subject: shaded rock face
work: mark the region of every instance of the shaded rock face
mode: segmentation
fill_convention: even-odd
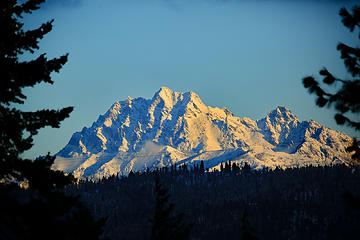
[[[348,136],[342,133],[328,129],[313,121],[305,121],[301,122],[285,107],[278,107],[267,114],[265,118],[255,121],[248,118],[240,118],[235,116],[226,108],[213,108],[205,105],[197,94],[191,92],[181,93],[162,87],[151,99],[137,98],[133,99],[129,97],[125,100],[114,103],[104,115],[100,115],[90,128],[83,127],[82,131],[74,133],[69,142],[58,154],[53,167],[73,174],[78,177],[100,177],[115,174],[128,174],[131,170],[137,171],[176,164],[195,164],[203,160],[206,168],[218,168],[222,161],[232,160],[239,163],[248,162],[255,168],[270,167],[289,167],[309,165],[324,165],[349,161],[349,156],[344,149],[351,140]]]

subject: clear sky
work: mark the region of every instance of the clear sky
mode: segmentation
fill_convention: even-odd
[[[317,76],[318,71],[325,66],[338,77],[344,78],[348,76],[335,46],[341,41],[352,45],[356,44],[356,36],[350,33],[342,24],[338,15],[339,9],[344,6],[351,8],[356,2],[347,1],[265,0],[252,1],[247,0],[87,0],[49,0],[46,6],[23,19],[26,26],[32,28],[39,26],[42,22],[55,18],[54,29],[41,41],[39,54],[45,52],[48,57],[56,57],[69,52],[69,61],[58,74],[53,74],[54,85],[41,84],[25,90],[28,99],[22,110],[33,110],[71,106],[76,107],[70,117],[63,122],[60,129],[44,128],[35,138],[35,146],[23,156],[31,158],[48,153],[54,154],[67,144],[72,134],[86,126],[88,127],[117,100],[124,100],[128,96],[150,98],[163,85],[175,91],[192,91],[197,93],[205,104],[215,107],[226,107],[237,116],[259,119],[278,106],[286,106],[301,120],[314,120],[330,128],[346,132],[351,136],[360,136],[350,129],[338,127],[333,119],[334,111],[316,107],[313,96],[309,95],[302,85],[301,79],[308,75]]]

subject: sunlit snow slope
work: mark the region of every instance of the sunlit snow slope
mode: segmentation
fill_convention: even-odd
[[[269,167],[273,168],[277,166],[284,168],[296,166],[315,165],[326,165],[348,161],[350,158],[344,147],[352,140],[346,134],[326,128],[313,121],[305,121],[301,122],[285,107],[279,107],[269,113],[265,118],[255,121],[248,118],[238,118],[225,108],[220,109],[207,106],[203,103],[198,95],[192,92],[181,93],[162,87],[150,100],[142,98],[129,99],[114,103],[104,115],[99,116],[98,120],[89,128],[84,127],[81,132],[76,132],[71,138],[68,144],[58,153],[53,168],[62,170],[67,173],[72,173],[77,177],[100,177],[114,174],[127,175],[131,170],[137,171],[176,164],[194,164],[203,159],[206,168],[218,168],[220,163],[228,160],[235,161],[239,163],[248,162],[255,168]]]

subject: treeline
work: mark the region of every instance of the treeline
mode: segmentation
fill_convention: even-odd
[[[348,167],[344,165],[317,167],[310,166],[301,168],[253,171],[248,164],[242,167],[228,161],[218,172],[209,172],[204,169],[203,164],[192,166],[183,165],[178,167],[164,168],[153,171],[132,172],[126,177],[113,176],[97,181],[81,181],[77,184],[69,186],[66,190],[67,194],[79,195],[97,218],[108,217],[104,229],[105,236],[111,239],[150,239],[155,202],[155,178],[158,177],[163,186],[168,189],[170,196],[169,201],[174,202],[174,214],[183,214],[182,222],[191,226],[190,239],[249,239],[249,235],[257,239],[358,239],[360,226],[360,169],[356,167]]]

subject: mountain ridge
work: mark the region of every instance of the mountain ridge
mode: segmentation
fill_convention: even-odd
[[[78,177],[100,177],[118,173],[124,176],[131,171],[141,171],[147,168],[153,168],[167,166],[177,163],[194,164],[204,159],[205,167],[212,169],[218,168],[220,163],[227,160],[232,160],[241,164],[248,161],[254,168],[271,167],[289,167],[309,165],[326,165],[349,161],[350,156],[345,150],[344,146],[350,142],[351,138],[345,134],[324,127],[314,121],[300,121],[286,106],[278,107],[270,112],[263,118],[256,121],[246,117],[242,118],[236,116],[226,108],[215,108],[205,105],[197,94],[192,92],[175,92],[164,86],[154,94],[153,99],[135,98],[128,97],[125,101],[116,101],[104,115],[100,115],[90,128],[85,127],[79,132],[74,133],[67,145],[58,152],[53,168],[73,173]]]

